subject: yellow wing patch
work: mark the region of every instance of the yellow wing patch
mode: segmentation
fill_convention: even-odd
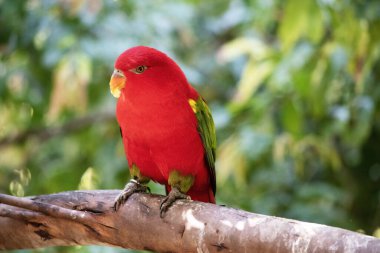
[[[194,113],[198,112],[197,111],[197,108],[196,101],[192,99],[189,99],[188,102],[190,105]]]

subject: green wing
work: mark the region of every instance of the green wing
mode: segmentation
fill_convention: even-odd
[[[201,96],[196,101],[191,99],[189,100],[189,104],[190,104],[196,116],[198,124],[198,131],[201,137],[205,151],[205,158],[207,162],[210,177],[210,181],[214,194],[216,193],[216,186],[215,163],[216,138],[215,127],[212,116],[210,110],[205,102]]]

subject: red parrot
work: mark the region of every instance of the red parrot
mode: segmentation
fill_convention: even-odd
[[[178,65],[164,53],[152,48],[144,46],[138,46],[129,49],[122,53],[117,59],[114,66],[115,68],[110,81],[110,89],[113,96],[117,98],[116,115],[120,128],[126,156],[128,161],[131,176],[131,180],[117,198],[114,206],[116,211],[124,203],[131,194],[147,190],[145,184],[152,180],[166,186],[167,197],[161,202],[160,211],[161,217],[176,199],[190,198],[197,201],[215,203],[216,182],[215,175],[215,156],[216,140],[214,124],[211,113],[206,103],[193,87],[189,84],[184,74]]]

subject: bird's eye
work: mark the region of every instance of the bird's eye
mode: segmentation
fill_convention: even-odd
[[[140,65],[142,66],[139,66],[131,70],[133,72],[137,74],[140,74],[144,72],[147,68],[148,67],[144,65]]]

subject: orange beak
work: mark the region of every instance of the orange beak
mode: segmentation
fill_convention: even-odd
[[[126,79],[126,78],[121,71],[115,69],[111,77],[109,85],[110,85],[110,91],[112,95],[116,98],[119,98],[121,93],[121,90],[125,87]]]

